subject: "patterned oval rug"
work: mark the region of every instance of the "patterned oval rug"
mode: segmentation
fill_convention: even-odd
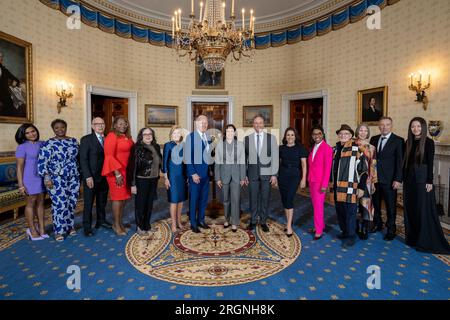
[[[173,235],[170,226],[170,219],[159,221],[153,224],[150,235],[146,237],[141,237],[136,234],[131,237],[126,246],[126,255],[130,263],[139,271],[152,277],[172,283],[195,286],[221,286],[234,285],[256,281],[278,273],[293,263],[299,256],[301,252],[301,242],[298,236],[287,237],[284,231],[284,225],[272,220],[268,221],[270,232],[266,233],[261,230],[259,226],[253,231],[249,231],[239,228],[237,232],[232,232],[231,227],[223,228],[223,217],[207,221],[210,229],[200,229],[202,233],[193,233],[189,228]],[[248,216],[243,216],[244,220],[248,220]],[[243,222],[241,227],[246,226]],[[188,222],[184,221],[188,227]]]

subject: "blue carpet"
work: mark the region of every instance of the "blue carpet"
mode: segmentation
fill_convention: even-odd
[[[0,227],[0,299],[153,299],[165,299],[186,300],[209,299],[346,299],[368,300],[373,299],[450,299],[450,268],[447,258],[417,252],[404,244],[400,236],[391,242],[383,241],[381,233],[371,234],[368,241],[358,241],[354,247],[347,250],[341,248],[341,242],[336,237],[338,230],[334,208],[327,204],[325,212],[327,231],[321,241],[313,241],[308,231],[312,226],[312,208],[308,198],[298,196],[295,201],[294,229],[302,241],[302,250],[298,260],[277,274],[259,281],[239,285],[216,287],[197,287],[174,284],[156,279],[139,272],[129,263],[125,255],[125,246],[133,232],[126,237],[118,237],[109,230],[101,229],[90,239],[81,234],[59,243],[52,239],[36,242],[23,239],[23,219]],[[69,275],[65,272],[69,265],[78,265],[81,269],[81,290],[69,290],[65,284]],[[367,266],[376,265],[381,268],[381,289],[369,290],[366,283],[368,277]],[[168,218],[168,208],[164,191],[160,189],[160,198],[156,202],[152,221]],[[278,190],[273,190],[271,200],[271,218],[285,224]],[[130,201],[126,207],[125,222],[133,223],[134,216],[133,205]],[[248,207],[248,195],[244,190],[242,205],[243,210]],[[77,215],[76,224],[81,225],[81,216]]]

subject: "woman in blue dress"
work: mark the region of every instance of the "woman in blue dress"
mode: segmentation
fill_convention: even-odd
[[[59,242],[63,241],[65,233],[71,236],[76,235],[74,224],[74,213],[76,206],[79,193],[80,183],[78,164],[78,158],[79,146],[76,138],[66,137],[67,127],[67,123],[63,120],[57,119],[52,122],[51,126],[56,136],[50,139],[43,144],[40,150],[38,160],[38,172],[40,176],[44,178],[44,183],[47,189],[52,202],[52,216],[55,239]]]
[[[181,215],[183,206],[183,202],[187,200],[187,176],[185,164],[183,162],[183,142],[182,129],[178,126],[173,126],[170,132],[170,141],[164,145],[162,172],[164,173],[165,181],[165,186],[167,190],[168,200],[170,204],[170,214],[172,222],[172,232],[177,232],[177,226],[181,231],[183,227],[181,220]]]

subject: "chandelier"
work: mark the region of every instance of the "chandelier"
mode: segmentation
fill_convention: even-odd
[[[181,9],[176,10],[172,19],[172,45],[179,57],[184,57],[188,55],[191,61],[202,62],[205,69],[210,72],[220,72],[224,67],[226,59],[230,54],[235,61],[239,61],[242,57],[251,58],[254,54],[254,30],[255,18],[253,14],[253,10],[250,11],[250,17],[249,22],[246,26],[245,15],[245,9],[242,9],[242,24],[240,28],[236,27],[235,23],[236,19],[235,12],[235,1],[231,0],[231,15],[227,22],[226,17],[226,4],[224,0],[206,0],[206,3],[200,2],[199,18],[197,21],[194,11],[194,0],[191,0],[191,7],[190,22],[187,30],[182,30],[181,19]]]

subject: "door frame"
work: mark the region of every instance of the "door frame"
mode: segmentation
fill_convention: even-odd
[[[282,94],[281,117],[281,132],[283,133],[290,125],[290,102],[296,100],[302,100],[322,98],[323,100],[323,107],[322,114],[323,118],[322,121],[324,130],[327,134],[328,124],[328,91],[325,89],[321,90],[296,93]]]
[[[84,94],[85,92],[85,103],[86,117],[84,123],[84,130],[86,134],[91,133],[91,118],[92,106],[91,95],[100,95],[107,96],[113,98],[124,98],[128,99],[128,118],[132,137],[136,138],[138,130],[137,111],[137,91],[129,91],[109,88],[97,86],[90,84],[86,84]]]
[[[192,125],[193,120],[192,117],[192,107],[193,103],[213,103],[222,102],[228,103],[227,118],[227,124],[233,124],[234,96],[228,96],[206,95],[196,95],[194,96],[188,96],[186,100],[186,108],[187,114],[186,121],[187,121],[186,125],[186,129],[190,132],[193,130]]]

